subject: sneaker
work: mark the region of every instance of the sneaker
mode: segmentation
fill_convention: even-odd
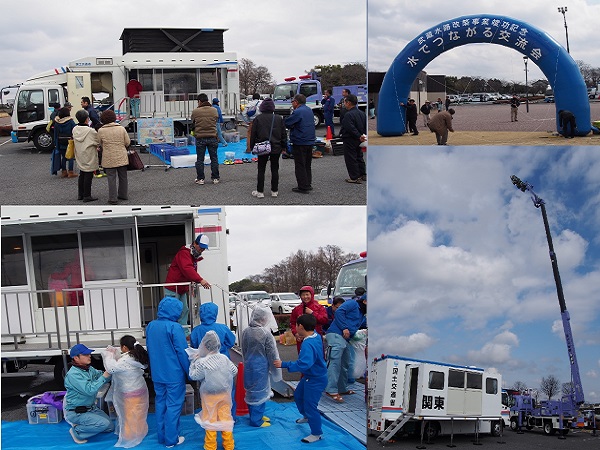
[[[70,428],[69,432],[71,436],[76,444],[83,444],[87,443],[87,440],[77,438],[74,432],[74,428]]]
[[[176,444],[172,445],[166,446],[166,448],[173,448],[174,446],[182,444],[185,440],[185,437],[181,436],[179,436],[178,441]]]
[[[220,179],[216,178],[218,179],[213,179],[212,182],[214,184],[218,184],[220,181]]]
[[[203,185],[205,184],[205,180],[203,179],[195,179],[195,183],[199,185]]]
[[[302,439],[301,438],[301,442],[308,443],[313,443],[317,441],[322,439],[322,435],[312,435],[312,434],[308,436]]]
[[[362,175],[360,178],[361,180],[366,182],[367,180],[367,175]]]
[[[271,191],[271,196],[274,197],[278,197],[278,191]]]
[[[308,423],[308,419],[306,417],[302,417],[304,418],[297,419],[295,422],[299,424]]]
[[[252,191],[251,195],[258,198],[264,198],[264,193],[262,192],[256,191]]]
[[[354,180],[350,178],[344,180],[348,183],[357,184],[362,184],[361,179],[356,179]]]

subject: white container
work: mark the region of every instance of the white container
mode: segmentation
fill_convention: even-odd
[[[225,158],[231,160],[233,160],[235,157],[235,152],[227,151],[225,153]]]
[[[188,155],[171,156],[171,167],[175,168],[194,167],[196,160],[196,154]]]

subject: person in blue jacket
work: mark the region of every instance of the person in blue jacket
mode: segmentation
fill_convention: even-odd
[[[298,186],[293,188],[292,191],[307,194],[312,188],[312,174],[311,169],[312,151],[316,138],[316,133],[312,110],[306,106],[306,96],[302,94],[296,94],[292,100],[293,113],[285,119],[285,126],[290,129],[290,141],[292,145],[292,153],[294,157],[295,173]]]
[[[323,342],[321,336],[314,331],[317,323],[316,318],[310,314],[303,314],[297,320],[297,331],[303,339],[298,361],[274,361],[275,367],[287,368],[289,372],[299,372],[303,375],[294,393],[294,399],[298,409],[303,417],[295,421],[300,424],[308,422],[311,434],[300,441],[307,443],[316,442],[322,438],[322,423],[320,413],[317,407],[320,398],[327,384],[327,369],[323,353]]]
[[[178,321],[183,307],[181,301],[172,297],[165,297],[159,302],[157,318],[149,323],[146,329],[146,341],[155,393],[155,406],[158,442],[170,448],[183,442],[185,438],[179,434],[180,426],[180,415],[185,399],[185,387],[190,363],[186,351],[187,343],[184,331]]]
[[[336,310],[333,321],[328,330],[326,337],[329,350],[328,366],[328,383],[326,389],[326,395],[337,402],[343,402],[342,394],[353,394],[354,392],[348,389],[348,378],[352,357],[353,348],[349,342],[363,322],[364,315],[366,314],[366,297],[362,296],[359,300],[349,300],[345,302]]]
[[[216,110],[217,108],[218,115],[218,119],[216,129],[217,127],[218,141],[223,145],[221,146],[226,147],[228,144],[224,138],[222,132],[222,128],[221,128],[224,121],[221,108],[220,109],[219,102],[220,102],[218,98],[213,98],[212,101],[212,105]]]
[[[335,135],[333,119],[334,116],[335,100],[331,89],[327,89],[321,102],[323,106],[323,111],[326,130],[329,126],[333,137]]]
[[[71,348],[70,353],[72,360],[72,366],[67,373],[64,381],[66,392],[64,407],[66,421],[73,426],[69,431],[75,443],[80,444],[86,443],[87,439],[102,432],[109,432],[114,430],[114,425],[105,412],[96,406],[96,396],[100,388],[112,378],[108,372],[103,372],[91,366],[91,355],[94,351],[83,344],[77,344]]]

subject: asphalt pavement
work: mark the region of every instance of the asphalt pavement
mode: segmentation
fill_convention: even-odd
[[[171,168],[167,171],[158,167],[150,167],[143,171],[128,171],[129,200],[119,202],[128,205],[332,205],[366,205],[366,183],[352,184],[344,182],[348,177],[343,156],[326,155],[322,158],[312,159],[313,189],[308,195],[291,191],[296,185],[293,159],[280,160],[280,177],[279,196],[275,198],[270,197],[270,170],[267,166],[264,198],[260,199],[251,196],[251,192],[256,189],[257,163],[220,166],[221,183],[214,185],[209,182],[203,186],[195,185],[195,168]],[[72,205],[83,204],[77,200],[77,178],[61,178],[50,174],[50,153],[41,153],[30,143],[11,143],[9,137],[1,137],[0,142],[0,204],[5,205]],[[100,199],[93,204],[106,204],[108,200],[107,178],[94,178],[92,186],[92,194]],[[160,160],[151,154],[141,154],[143,164],[162,164]],[[317,130],[317,136],[325,136],[325,128],[321,125]]]

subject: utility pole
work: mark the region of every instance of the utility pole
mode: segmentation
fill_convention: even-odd
[[[528,95],[529,91],[528,80],[528,58],[527,56],[523,56],[523,58],[525,66],[525,75],[526,81],[525,79],[526,85],[526,112],[529,113],[529,108]]]

